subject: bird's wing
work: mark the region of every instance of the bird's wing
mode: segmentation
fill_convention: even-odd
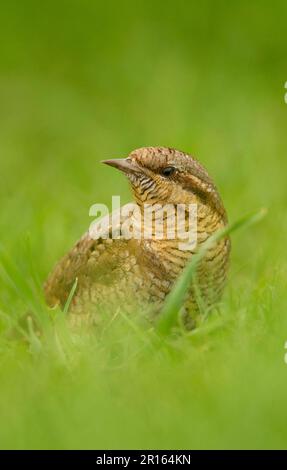
[[[92,282],[107,283],[111,280],[113,271],[123,262],[124,258],[131,256],[138,256],[138,251],[139,245],[138,240],[132,239],[125,239],[121,232],[121,226],[130,216],[132,210],[133,204],[128,204],[120,209],[104,217],[99,221],[94,223],[92,227],[58,263],[52,271],[44,285],[44,290],[47,303],[52,307],[59,304],[64,306],[77,277],[78,280],[78,289],[84,288],[85,282]],[[123,208],[128,208],[124,213],[130,215],[122,215]],[[118,217],[120,211],[121,219]]]

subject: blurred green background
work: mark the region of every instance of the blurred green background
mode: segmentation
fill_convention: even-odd
[[[1,235],[0,278],[0,448],[201,448],[286,447],[287,437],[287,366],[284,362],[284,345],[287,340],[286,287],[287,115],[284,84],[287,80],[286,53],[287,4],[283,1],[216,1],[132,1],[52,0],[43,4],[30,0],[9,0],[0,6],[0,231]],[[28,343],[8,338],[11,324],[31,308],[37,316],[37,302],[41,303],[40,285],[55,262],[87,228],[91,221],[88,215],[89,206],[96,202],[111,203],[111,194],[121,194],[123,203],[130,199],[129,187],[123,176],[99,163],[101,159],[126,156],[134,148],[151,145],[171,146],[194,154],[208,169],[222,194],[231,222],[251,211],[267,206],[269,214],[260,225],[234,236],[230,277],[220,314],[207,322],[197,333],[177,340],[174,352],[142,351],[142,338],[127,324],[120,325],[99,338],[65,338],[61,346],[33,339],[31,331]]]

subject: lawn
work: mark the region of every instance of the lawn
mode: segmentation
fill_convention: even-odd
[[[287,105],[284,100],[286,80],[286,2],[280,1],[202,2],[158,0],[110,2],[83,0],[50,0],[47,5],[31,0],[12,0],[1,5],[0,26],[0,235],[0,449],[137,448],[163,449],[208,448],[287,448],[287,309],[286,292],[287,184]],[[220,190],[231,224],[251,212],[267,209],[267,215],[257,224],[232,234],[232,254],[228,284],[220,308],[191,333],[165,337],[163,342],[155,341],[155,331],[142,329],[137,322],[120,315],[100,332],[76,335],[67,329],[64,315],[58,310],[49,310],[43,301],[42,284],[55,263],[85,231],[91,222],[89,207],[96,202],[111,205],[111,195],[120,195],[123,204],[131,199],[128,183],[122,175],[100,163],[105,158],[124,157],[135,148],[149,145],[171,146],[194,154],[208,169]],[[38,337],[34,322],[41,324],[42,336]]]

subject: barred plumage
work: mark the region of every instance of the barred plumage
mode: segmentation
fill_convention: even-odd
[[[120,307],[132,312],[138,311],[144,316],[157,315],[163,301],[195,250],[187,251],[179,248],[178,238],[169,239],[167,233],[169,216],[166,215],[162,240],[156,238],[154,226],[151,227],[151,235],[149,239],[124,239],[122,235],[116,239],[106,238],[111,232],[112,214],[106,223],[101,222],[104,227],[98,240],[93,240],[88,232],[58,264],[45,283],[45,293],[48,304],[52,306],[56,304],[64,305],[76,278],[78,279],[77,289],[70,308],[70,320],[75,325],[83,322],[96,323],[101,322],[101,316]],[[187,154],[174,149],[159,147],[148,147],[133,151],[127,159],[106,161],[106,163],[123,171],[129,179],[140,215],[140,223],[143,219],[143,209],[145,205],[168,204],[176,208],[178,204],[197,204],[197,241],[199,246],[211,235],[226,225],[227,219],[225,210],[217,190],[207,172],[196,159]],[[228,237],[211,247],[197,269],[197,281],[204,303],[208,308],[220,299],[225,282],[230,249],[230,242]],[[193,325],[198,311],[197,300],[192,285],[186,303],[186,317],[191,316]],[[138,214],[135,210],[135,219]],[[141,230],[145,228],[142,223]],[[168,167],[169,171],[163,171]]]

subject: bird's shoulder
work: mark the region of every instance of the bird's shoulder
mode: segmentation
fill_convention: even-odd
[[[132,204],[128,204],[93,223],[90,228],[66,255],[58,262],[45,283],[44,288],[46,300],[51,307],[58,304],[64,305],[77,277],[79,287],[87,282],[92,282],[107,283],[111,281],[114,275],[122,269],[129,269],[128,263],[134,265],[140,264],[141,256],[140,242],[135,238],[128,239],[122,235],[121,227],[130,217],[133,209]]]

